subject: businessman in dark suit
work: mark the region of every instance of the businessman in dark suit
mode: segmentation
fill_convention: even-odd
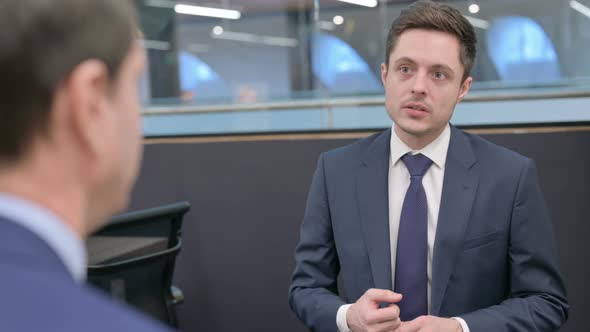
[[[0,331],[24,331],[87,332],[126,331],[166,332],[167,328],[121,304],[115,303],[84,284],[86,265],[84,237],[110,218],[111,214],[124,208],[137,173],[141,152],[141,136],[137,87],[146,62],[144,52],[137,40],[133,10],[129,1],[113,0],[15,0],[0,2],[0,305]]]
[[[403,11],[393,23],[387,39],[386,58],[382,71],[387,111],[394,123],[391,129],[321,155],[312,183],[296,252],[296,265],[289,292],[289,303],[296,314],[312,331],[464,331],[556,331],[567,319],[568,308],[563,283],[558,269],[552,228],[539,186],[533,161],[516,153],[454,128],[449,122],[455,106],[469,91],[472,81],[469,73],[475,58],[475,34],[471,25],[458,11],[447,5],[420,0]]]

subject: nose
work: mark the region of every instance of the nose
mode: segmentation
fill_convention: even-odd
[[[426,87],[425,82],[426,84],[426,78],[424,74],[417,74],[415,77],[414,83],[411,90],[412,94],[417,95],[426,95]]]

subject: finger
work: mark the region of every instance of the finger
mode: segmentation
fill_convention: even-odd
[[[367,322],[371,324],[375,324],[387,322],[393,322],[399,319],[399,307],[395,306],[383,308],[382,309],[372,310],[368,312],[366,318]]]
[[[402,322],[397,331],[395,332],[417,332],[419,331],[419,327],[412,326],[411,324],[407,324],[410,322]]]
[[[423,324],[424,320],[420,318],[424,316],[420,316],[413,320],[404,322],[401,322],[401,324],[398,331],[396,332],[416,332],[420,330],[423,326]]]
[[[375,302],[385,302],[394,303],[398,302],[402,299],[402,295],[398,293],[396,293],[390,290],[380,289],[370,289],[362,296],[366,296],[369,299]]]
[[[401,319],[399,317],[395,320],[390,322],[388,322],[391,326],[390,331],[399,331],[397,330],[401,325]]]
[[[400,323],[399,318],[398,320],[392,321],[376,324],[371,326],[372,330],[382,332],[390,332],[394,331],[398,332],[396,330],[399,326]]]

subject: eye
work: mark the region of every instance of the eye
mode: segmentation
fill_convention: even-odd
[[[409,74],[411,72],[411,68],[408,66],[400,66],[398,70],[400,72],[403,74]]]
[[[434,78],[438,80],[442,80],[448,77],[447,76],[444,72],[442,72],[439,71],[434,73]]]

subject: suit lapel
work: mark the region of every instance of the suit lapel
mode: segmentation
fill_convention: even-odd
[[[479,169],[476,164],[476,158],[466,135],[452,126],[451,136],[445,168],[445,172],[434,247],[434,254],[432,268],[431,313],[438,316],[449,279],[455,265],[456,258],[459,252],[468,222],[479,178]]]
[[[364,241],[367,249],[375,288],[392,290],[391,261],[389,226],[388,181],[390,140],[391,130],[387,130],[379,135],[368,148],[366,153],[362,157],[362,164],[357,175],[356,192]]]

